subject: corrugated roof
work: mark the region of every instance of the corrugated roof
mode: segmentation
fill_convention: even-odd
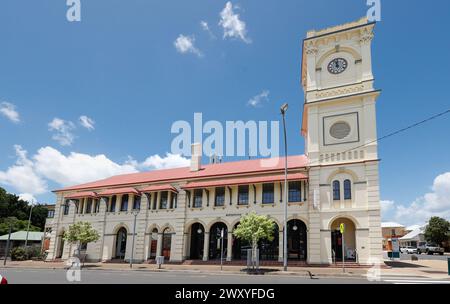
[[[419,228],[419,229],[414,230],[410,232],[404,236],[399,239],[401,240],[405,240],[414,239],[421,234],[423,234],[423,230]]]
[[[102,180],[56,190],[54,192],[81,190],[137,184],[162,182],[169,181],[212,177],[251,173],[257,173],[278,171],[284,169],[284,157],[268,159],[258,159],[241,161],[206,165],[202,165],[201,171],[192,172],[189,167],[151,171],[138,173],[115,176]],[[307,157],[303,155],[297,156],[289,156],[287,161],[288,163],[288,169],[304,168],[308,162]]]
[[[18,241],[25,241],[26,239],[26,237],[27,231],[17,231],[19,232],[12,233],[11,236],[11,240]],[[30,231],[28,236],[28,240],[31,241],[41,241],[43,236],[44,236],[44,232],[34,232]],[[1,236],[0,237],[0,241],[7,241],[8,239],[8,234]]]
[[[381,225],[382,228],[403,228],[406,227],[398,223],[394,222],[382,222]]]

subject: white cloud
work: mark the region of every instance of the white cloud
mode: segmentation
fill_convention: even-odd
[[[50,131],[54,131],[55,133],[52,138],[57,141],[60,145],[65,146],[71,146],[75,138],[74,134],[71,132],[75,129],[75,125],[70,121],[66,121],[59,118],[54,118],[48,125]]]
[[[211,30],[207,22],[202,20],[200,23],[201,26],[203,30],[207,32],[210,36],[212,39],[216,39],[216,37]]]
[[[390,204],[392,220],[393,219],[406,225],[426,223],[432,216],[438,216],[443,218],[450,219],[450,171],[436,177],[431,188],[432,191],[418,198],[408,205]]]
[[[19,194],[19,199],[29,203],[32,204],[33,204],[37,203],[37,199],[34,196],[34,195],[27,193],[21,193],[23,194]]]
[[[262,105],[262,103],[267,102],[269,101],[269,97],[268,99],[270,93],[268,90],[264,90],[264,91],[257,95],[253,97],[249,100],[247,104],[250,106],[254,107],[258,107]]]
[[[380,200],[381,208],[381,213],[383,220],[387,215],[388,217],[388,213],[394,208],[394,201],[388,200],[382,200],[381,202]]]
[[[82,126],[90,131],[94,130],[95,128],[95,121],[87,116],[84,115],[79,117],[79,121]]]
[[[48,191],[46,182],[36,173],[34,169],[33,162],[27,158],[27,153],[20,145],[14,146],[16,152],[17,158],[16,163],[5,171],[0,171],[0,184],[11,186],[16,189],[19,193],[42,194]]]
[[[227,2],[224,8],[220,14],[221,19],[219,25],[223,27],[224,32],[223,37],[224,39],[228,37],[233,38],[241,39],[243,41],[247,43],[251,43],[251,40],[247,36],[247,31],[245,22],[241,20],[238,14],[234,13],[233,6],[231,2]]]
[[[140,166],[145,167],[143,168],[158,169],[166,169],[180,167],[188,167],[190,164],[190,160],[181,156],[181,155],[176,154],[166,153],[166,157],[163,158],[158,155],[154,155],[147,158]]]
[[[196,48],[194,44],[195,42],[195,37],[185,36],[181,34],[180,34],[178,38],[174,41],[174,45],[177,51],[182,54],[191,53],[195,54],[201,58],[202,54],[199,49]]]
[[[135,173],[141,170],[162,169],[189,166],[189,160],[181,156],[168,153],[163,158],[158,155],[149,156],[142,164],[130,157],[124,163],[120,164],[113,161],[103,154],[93,156],[86,154],[72,152],[66,155],[51,147],[44,147],[38,150],[37,153],[30,158],[27,157],[27,152],[21,146],[15,145],[17,159],[16,164],[12,166],[5,171],[0,171],[0,183],[12,187],[25,198],[41,194],[48,192],[47,182],[53,182],[60,186],[70,186],[98,180],[121,174]]]
[[[0,105],[0,113],[11,121],[15,123],[19,123],[20,121],[20,116],[16,109],[15,105],[8,102],[2,102]]]

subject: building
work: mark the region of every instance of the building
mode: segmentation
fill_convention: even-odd
[[[390,242],[392,238],[400,238],[407,234],[408,233],[404,226],[398,223],[394,222],[382,222],[381,225],[382,229],[383,245],[383,250],[387,250],[389,242]]]
[[[399,239],[400,245],[402,247],[406,247],[410,246],[416,248],[418,247],[420,243],[425,242],[424,229],[425,228],[420,227],[413,230],[411,231]]]
[[[11,234],[9,248],[10,250],[17,247],[24,247],[27,237],[27,231],[18,231]],[[44,232],[39,232],[30,231],[28,234],[28,238],[27,245],[41,249],[42,240],[44,235]],[[0,236],[0,256],[4,256],[6,250],[9,234],[5,234],[7,235]]]
[[[228,262],[244,260],[247,245],[233,237],[232,232],[242,216],[252,211],[270,216],[276,223],[274,241],[261,243],[261,259],[277,263],[283,259],[283,218],[284,204],[288,203],[288,256],[290,260],[311,264],[329,264],[341,260],[343,250],[346,259],[365,264],[371,263],[373,258],[381,259],[382,247],[379,192],[376,117],[375,103],[380,92],[374,89],[371,58],[371,43],[375,24],[362,19],[355,22],[308,33],[303,42],[301,81],[305,95],[302,123],[302,133],[306,142],[305,155],[288,157],[289,201],[283,202],[284,170],[284,158],[277,158],[202,165],[200,157],[194,156],[190,167],[123,175],[55,191],[57,200],[52,228],[48,259],[67,259],[74,248],[62,240],[62,235],[69,225],[77,221],[89,221],[102,237],[98,242],[86,245],[87,259],[99,261],[129,260],[132,252],[134,219],[136,215],[134,259],[141,262],[163,255],[171,262],[181,262],[187,260],[211,261],[218,260],[222,249]],[[345,236],[344,251],[339,225],[345,223]],[[221,248],[220,235],[224,230],[224,246]],[[199,152],[202,146],[194,145],[193,150]]]

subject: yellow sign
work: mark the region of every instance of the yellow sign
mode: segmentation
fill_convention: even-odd
[[[341,223],[340,226],[340,232],[342,235],[345,231],[345,224]]]

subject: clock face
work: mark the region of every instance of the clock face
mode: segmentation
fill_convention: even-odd
[[[328,65],[328,71],[333,74],[339,74],[345,71],[348,66],[348,62],[343,58],[334,58]]]

